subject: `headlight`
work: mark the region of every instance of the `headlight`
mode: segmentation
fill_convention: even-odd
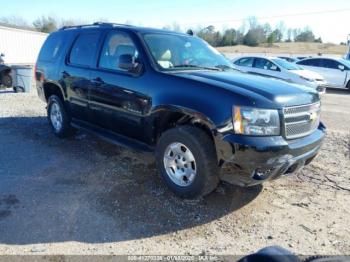
[[[237,134],[259,136],[280,135],[280,120],[278,110],[262,109],[246,107],[233,106],[233,120],[234,132]]]

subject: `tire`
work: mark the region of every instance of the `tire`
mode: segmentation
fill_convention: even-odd
[[[346,87],[350,93],[350,80],[349,80],[346,86]]]
[[[1,77],[1,81],[0,81],[4,86],[10,88],[8,87],[12,87],[13,81],[12,82],[12,77],[8,74],[3,74]]]
[[[156,158],[157,166],[161,176],[169,188],[179,197],[191,199],[204,196],[212,192],[217,186],[219,182],[219,169],[217,163],[217,159],[214,144],[210,137],[202,130],[193,126],[181,126],[165,131],[161,136],[158,142],[156,150]],[[179,178],[174,178],[177,174],[184,174]],[[184,175],[187,171],[192,174],[188,176]],[[187,157],[186,162],[180,162]],[[181,155],[180,159],[177,158]],[[179,147],[181,150],[179,153]]]
[[[15,87],[17,86],[13,87],[13,90],[15,93],[24,92],[26,91],[21,87],[17,87],[19,86]]]
[[[71,118],[62,101],[58,96],[54,95],[53,95],[49,97],[47,109],[48,120],[51,127],[55,135],[61,138],[68,137],[72,135],[73,133],[73,129],[70,125]]]

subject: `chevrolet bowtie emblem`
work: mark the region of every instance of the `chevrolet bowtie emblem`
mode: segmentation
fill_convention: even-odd
[[[310,112],[310,118],[311,122],[313,122],[317,120],[317,113],[316,112],[312,112],[311,114]]]

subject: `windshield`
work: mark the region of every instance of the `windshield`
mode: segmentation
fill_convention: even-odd
[[[215,70],[234,69],[232,63],[228,60],[215,49],[204,41],[196,37],[183,35],[161,34],[145,34],[144,39],[154,60],[162,71],[178,70],[208,69]]]
[[[345,65],[350,68],[350,61],[349,60],[341,59],[340,58],[340,62],[344,64]]]
[[[293,63],[291,63],[283,59],[277,58],[273,58],[275,59],[270,59],[274,62],[279,66],[287,70],[302,70],[304,69],[299,66]]]

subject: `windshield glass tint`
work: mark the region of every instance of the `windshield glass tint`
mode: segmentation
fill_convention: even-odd
[[[204,41],[196,37],[182,35],[162,34],[147,34],[143,36],[153,58],[161,70],[177,70],[190,69],[213,68],[227,69],[232,68],[233,70],[233,65],[222,55],[219,52]]]
[[[270,59],[274,62],[279,66],[285,69],[290,70],[301,70],[303,69],[299,66],[293,63],[291,63],[283,59],[277,58],[273,58],[275,59]]]
[[[344,59],[340,59],[340,62],[347,66],[349,69],[350,67],[350,61]]]

